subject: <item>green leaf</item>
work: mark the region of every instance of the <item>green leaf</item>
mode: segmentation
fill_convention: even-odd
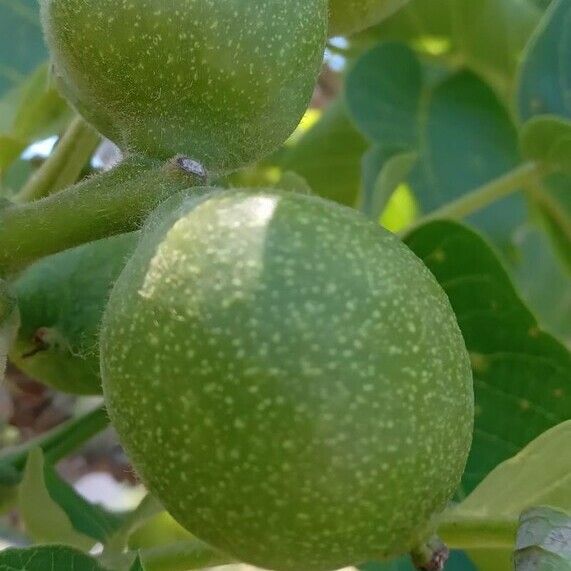
[[[26,147],[25,143],[11,136],[4,135],[0,135],[0,173],[7,169],[18,157]]]
[[[51,542],[63,541],[82,549],[90,548],[96,540],[104,544],[118,530],[123,520],[122,517],[110,513],[98,506],[89,503],[70,486],[60,478],[52,466],[45,462],[40,448],[29,453],[23,480],[19,492],[20,510],[29,533],[38,541]]]
[[[85,551],[89,550],[95,542],[91,539],[80,533],[74,528],[67,514],[52,498],[47,488],[44,478],[44,460],[40,449],[36,449],[29,454],[23,479],[19,489],[19,512],[28,535],[40,543],[65,543]]]
[[[22,476],[19,470],[8,464],[0,464],[0,498],[3,498],[4,493],[5,493],[11,496],[12,495],[13,487],[20,483],[22,479]],[[2,502],[0,499],[0,506]]]
[[[553,0],[533,0],[536,5],[542,10],[546,10],[551,4]]]
[[[374,181],[387,161],[400,150],[417,151],[419,159],[408,180],[423,212],[428,213],[514,169],[520,162],[518,134],[508,111],[489,86],[471,72],[462,71],[432,83],[422,72],[420,63],[415,53],[405,46],[394,44],[380,44],[356,63],[347,80],[347,97],[349,108],[357,125],[377,142],[376,149],[367,154],[364,164],[365,211],[373,212]],[[522,196],[513,195],[470,217],[471,221],[493,238],[503,251],[510,252],[513,248],[513,235],[528,214]]]
[[[524,124],[520,132],[521,147],[524,158],[542,163],[552,169],[565,172],[571,172],[571,121],[550,115],[544,115],[534,117]]]
[[[129,570],[130,571],[145,571],[139,555],[138,555],[131,566]]]
[[[108,571],[94,559],[70,547],[61,545],[53,545],[49,546],[39,546],[23,549],[6,549],[0,553],[0,571]]]
[[[542,163],[545,167],[556,171],[553,175],[547,176],[531,191],[530,195],[537,209],[542,216],[548,231],[568,271],[571,271],[571,194],[569,190],[571,183],[571,121],[554,116],[537,116],[529,120],[523,127],[521,131],[521,141],[522,153],[529,159]]]
[[[447,79],[434,89],[427,104],[426,118],[422,125],[423,152],[427,177],[431,183],[420,198],[426,211],[436,208],[502,175],[516,167],[520,162],[517,131],[511,120],[508,112],[488,86],[470,72],[460,72]]]
[[[282,174],[280,179],[276,185],[276,187],[282,190],[290,191],[305,194],[314,194],[309,184],[303,177],[292,171],[287,171]]]
[[[512,549],[472,549],[467,553],[470,559],[478,570],[483,571],[513,571],[513,553]]]
[[[507,99],[511,94],[511,87],[521,52],[533,31],[540,17],[540,11],[530,0],[447,0],[443,1],[427,0],[415,0],[392,18],[363,35],[364,40],[395,40],[413,43],[416,47],[433,55],[438,55],[454,64],[459,62],[480,75]]]
[[[460,492],[470,493],[495,466],[514,455],[545,431],[567,419],[571,408],[571,356],[568,350],[555,339],[541,330],[536,320],[518,296],[506,271],[489,245],[475,232],[460,224],[439,220],[413,231],[405,241],[428,267],[446,291],[456,314],[472,360],[476,401],[476,412],[474,441]]]
[[[516,235],[518,254],[510,268],[521,293],[534,310],[539,314],[540,320],[550,332],[560,338],[569,345],[571,344],[571,321],[568,317],[571,313],[571,291],[568,271],[559,258],[550,241],[549,235],[537,223],[529,222],[519,228]],[[549,205],[549,213],[558,219],[565,216],[565,211],[555,205]],[[569,252],[564,245],[562,236],[561,249],[569,257]],[[552,229],[553,237],[559,230],[559,224]]]
[[[398,154],[393,157],[384,165],[376,182],[376,207],[379,214],[383,212],[391,197],[401,183],[407,179],[409,174],[419,158],[416,152]]]
[[[542,214],[552,238],[561,256],[562,261],[567,264],[567,269],[571,271],[571,192],[568,191],[571,187],[571,174],[564,174],[562,173],[553,175],[544,181],[544,185],[534,197],[536,205]]]
[[[509,112],[489,86],[472,73],[464,71],[452,75],[437,83],[431,89],[424,87],[422,113],[408,110],[414,114],[409,120],[418,122],[420,144],[416,150],[419,158],[407,181],[423,212],[428,213],[503,175],[521,164],[518,133]],[[558,263],[551,253],[549,243],[541,239],[541,256],[537,247],[534,251],[541,259],[528,263],[530,257],[520,244],[529,218],[528,206],[523,196],[514,194],[471,216],[468,220],[486,233],[500,250],[534,309],[553,332],[567,336],[571,324],[561,309],[567,305],[568,291]],[[571,208],[567,209],[566,200],[570,195],[566,187],[555,194],[552,188],[542,194],[542,202],[538,206],[563,256],[569,257],[569,223]],[[365,156],[363,163],[364,198],[362,209],[371,216],[375,216],[376,184],[381,168],[397,153],[394,147],[376,144]],[[539,292],[554,276],[558,276],[554,286],[554,295],[547,297]],[[384,81],[391,83],[391,66],[379,71]],[[364,105],[358,105],[364,121],[375,124],[375,117],[367,117],[363,109]],[[377,93],[377,98],[381,100],[383,96]],[[372,67],[378,64],[371,60]],[[371,103],[370,112],[375,112]]]
[[[462,503],[449,512],[460,518],[478,517],[492,520],[505,519],[517,520],[523,511],[534,506],[547,505],[571,512],[571,454],[565,453],[571,449],[571,421],[566,421],[547,431],[533,441],[515,456],[496,467]]]
[[[377,180],[382,169],[388,160],[400,152],[397,150],[383,147],[379,145],[372,145],[364,154],[362,158],[362,193],[360,207],[363,214],[372,219],[379,219],[374,215],[375,209],[374,203],[376,199],[375,194]]]
[[[549,234],[567,270],[571,272],[571,194],[569,190],[571,183],[571,122],[552,116],[539,116],[527,122],[522,129],[522,149],[527,156],[558,172],[544,178],[529,194],[542,217]]]
[[[71,110],[54,86],[50,82],[48,68],[45,64],[35,71],[19,90],[20,94],[20,105],[14,118],[12,133],[19,138],[30,142],[60,132],[71,118],[72,114]]]
[[[147,494],[141,501],[136,509],[132,510],[123,517],[120,527],[116,528],[112,536],[108,537],[105,542],[110,550],[121,551],[130,543],[132,536],[138,532],[158,515],[170,517],[159,502],[151,494]],[[149,532],[154,535],[160,535],[160,532],[153,534],[153,531]],[[178,524],[175,524],[177,530],[179,529]],[[180,539],[177,535],[176,539]]]
[[[104,544],[119,529],[125,516],[112,513],[97,505],[91,504],[75,491],[71,486],[61,479],[51,464],[44,463],[44,479],[46,487],[52,499],[64,510],[75,530]]]
[[[521,517],[517,540],[517,548],[514,557],[515,571],[571,571],[571,519],[570,514],[548,508],[542,507],[528,510]]]
[[[374,145],[363,157],[363,195],[361,203],[361,212],[373,220],[378,221],[387,207],[399,185],[406,182],[410,173],[418,160],[418,155],[413,152],[405,153]],[[413,220],[407,220],[409,224]]]
[[[368,184],[364,184],[363,212],[372,219],[378,221],[387,207],[391,198],[401,183],[405,182],[416,163],[418,159],[417,153],[412,152],[392,154],[381,164],[380,171],[372,185]],[[375,164],[373,168],[378,167]]]
[[[0,0],[0,63],[0,94],[4,92],[11,87],[18,84],[28,73],[47,57],[47,51],[44,44],[39,18],[39,13],[37,0]]]
[[[537,115],[556,115],[562,117],[571,118],[571,103],[568,92],[571,81],[571,0],[557,0],[550,7],[543,18],[540,26],[528,45],[521,65],[517,97],[520,118],[525,121]]]
[[[357,202],[361,187],[361,158],[367,147],[366,142],[352,124],[347,116],[344,102],[339,98],[330,105],[316,124],[296,143],[285,151],[278,164],[284,171],[293,171],[305,179],[314,193],[345,205],[354,206]]]
[[[516,167],[520,163],[518,135],[507,110],[488,86],[470,72],[460,72],[450,77],[434,89],[427,104],[426,117],[422,127],[423,147],[420,152],[424,159],[422,176],[413,181],[413,187],[423,210],[429,212],[503,175]],[[527,213],[522,197],[515,195],[502,200],[470,217],[470,221],[483,230],[505,251],[511,249],[513,233],[526,217]]]
[[[385,147],[404,150],[415,149],[418,143],[418,118],[423,87],[422,69],[416,55],[405,45],[393,43],[386,43],[378,45],[359,59],[347,77],[346,94],[347,103],[352,116],[360,130],[371,139]]]
[[[48,64],[43,64],[37,69],[19,85],[4,95],[0,102],[0,175],[13,162],[28,145],[36,140],[59,133],[63,128],[72,115],[70,108],[54,87],[49,83]]]

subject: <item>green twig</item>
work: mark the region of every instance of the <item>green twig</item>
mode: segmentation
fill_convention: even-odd
[[[492,519],[483,517],[455,518],[453,510],[450,517],[441,521],[438,530],[438,534],[449,547],[454,549],[505,548],[510,550],[514,548],[518,524],[518,518]]]
[[[41,448],[47,461],[54,463],[78,448],[95,435],[100,432],[108,426],[109,420],[104,406],[100,406],[95,409],[81,416],[70,420],[55,428],[46,434],[31,440],[20,446],[4,451],[0,456],[0,466],[9,466],[20,472],[24,468],[29,451],[37,447]]]
[[[23,203],[33,201],[58,191],[76,182],[83,168],[97,147],[101,137],[96,131],[80,117],[76,117],[72,121],[50,156],[30,178],[19,193],[13,200],[18,203]]]
[[[424,216],[402,232],[403,236],[424,224],[439,219],[462,219],[491,205],[500,200],[525,189],[529,187],[530,183],[545,174],[539,164],[532,162],[528,162],[514,169],[505,175],[467,194]]]
[[[112,235],[137,229],[148,214],[168,197],[190,187],[202,185],[205,181],[205,172],[199,164],[183,157],[177,157],[166,163],[162,164],[146,159],[132,157],[108,172],[91,177],[61,192],[27,204],[13,205],[0,209],[0,277],[15,272],[37,259],[75,246]]]

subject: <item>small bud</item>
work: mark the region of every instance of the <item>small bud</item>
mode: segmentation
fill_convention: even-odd
[[[173,159],[177,166],[186,173],[197,176],[206,180],[208,176],[208,174],[204,166],[199,162],[195,160],[185,156],[181,155],[176,157]]]

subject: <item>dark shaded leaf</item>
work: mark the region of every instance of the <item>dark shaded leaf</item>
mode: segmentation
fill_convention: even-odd
[[[22,549],[6,549],[0,553],[0,571],[109,571],[103,567],[94,559],[68,546],[52,545],[48,546],[39,546]]]
[[[525,158],[539,162],[552,169],[564,172],[571,172],[571,122],[553,115],[532,117],[523,127],[520,134],[522,154]]]
[[[104,544],[120,526],[122,518],[90,503],[81,496],[55,472],[54,468],[43,460],[43,456],[39,448],[29,454],[23,481],[20,490],[20,509],[29,533],[39,541],[48,542],[63,541],[83,549],[90,548],[96,540]]]
[[[0,5],[0,62],[0,94],[21,82],[28,73],[47,57],[47,52],[44,42],[39,20],[39,13],[37,0],[1,0]]]
[[[423,87],[422,69],[415,53],[405,45],[393,43],[382,43],[361,57],[356,63],[347,78],[346,96],[351,115],[362,132],[384,148],[407,150],[418,148],[418,127],[420,104]]]
[[[524,122],[537,115],[555,115],[565,118],[571,118],[571,100],[568,95],[571,84],[571,0],[556,0],[547,11],[539,28],[530,42],[521,65],[517,98],[520,117]]]
[[[421,151],[423,172],[412,184],[424,212],[429,212],[507,173],[520,163],[518,135],[507,111],[490,88],[471,72],[461,72],[449,78],[434,89],[427,104],[426,119],[422,126],[423,147]],[[502,200],[470,217],[470,221],[486,232],[504,252],[511,250],[513,233],[528,215],[522,196],[515,195]]]
[[[285,171],[293,171],[305,179],[315,194],[346,205],[353,206],[357,203],[361,187],[361,158],[367,148],[367,144],[348,118],[344,102],[340,99],[331,104],[316,124],[292,146],[288,148],[277,164]]]
[[[448,294],[456,315],[472,359],[476,398],[476,416],[474,440],[462,486],[463,494],[471,492],[495,466],[514,455],[545,431],[567,419],[571,408],[571,355],[563,345],[540,329],[536,320],[518,296],[506,271],[489,245],[475,232],[460,224],[444,221],[437,221],[426,225],[411,233],[406,240],[411,249],[423,260]]]

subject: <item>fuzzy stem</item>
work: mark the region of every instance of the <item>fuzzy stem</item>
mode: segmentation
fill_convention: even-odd
[[[519,166],[508,173],[459,198],[424,216],[410,227],[404,230],[402,234],[404,235],[429,222],[439,219],[462,219],[489,206],[502,199],[527,188],[532,181],[545,174],[540,165],[534,162],[528,162]]]
[[[58,191],[76,182],[83,168],[97,147],[101,137],[96,131],[80,117],[76,117],[72,121],[50,156],[30,178],[20,192],[13,200],[18,203],[24,203],[33,201]]]
[[[148,214],[169,196],[186,189],[204,184],[205,174],[198,163],[180,156],[164,164],[132,157],[108,172],[91,177],[61,192],[27,204],[10,205],[0,209],[0,277],[18,271],[36,259],[101,238],[138,229]]]

